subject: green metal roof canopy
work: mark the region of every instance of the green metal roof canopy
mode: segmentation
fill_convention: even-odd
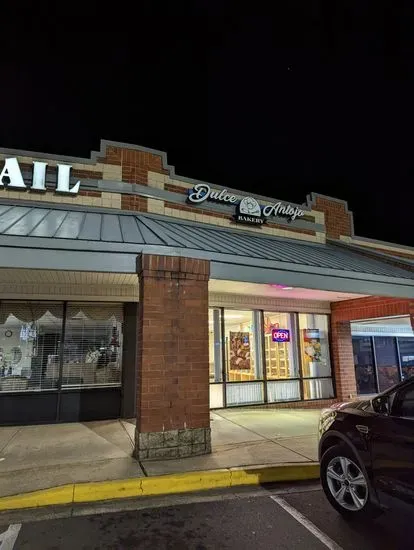
[[[84,271],[101,271],[121,273],[135,272],[136,256],[141,253],[186,256],[211,260],[211,278],[264,283],[277,283],[307,288],[414,298],[414,272],[410,271],[407,261],[407,269],[391,265],[380,258],[366,257],[363,252],[330,243],[322,244],[277,237],[230,228],[225,228],[151,214],[143,214],[63,206],[44,207],[25,203],[18,206],[4,202],[0,206],[0,267]]]

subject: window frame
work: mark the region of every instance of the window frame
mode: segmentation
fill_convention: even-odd
[[[299,313],[313,313],[288,310],[282,308],[272,309],[274,308],[258,309],[240,305],[229,307],[209,305],[209,310],[219,309],[221,320],[221,338],[222,360],[223,377],[222,382],[210,382],[210,384],[222,384],[223,392],[223,408],[232,407],[242,407],[257,406],[258,403],[234,405],[227,405],[227,394],[226,387],[235,384],[243,384],[245,381],[229,381],[227,374],[227,361],[225,336],[226,332],[225,321],[225,311],[250,311],[254,319],[254,312],[258,312],[261,320],[260,341],[260,348],[258,351],[262,364],[262,377],[247,382],[261,383],[263,386],[263,400],[260,404],[269,404],[320,401],[335,399],[337,395],[336,381],[334,368],[333,355],[332,334],[331,315],[328,313],[314,312],[315,315],[322,315],[326,317],[327,323],[327,336],[328,354],[330,366],[330,376],[313,376],[303,377],[303,372],[299,324]],[[292,342],[297,363],[297,371],[298,375],[292,378],[274,379],[268,379],[266,371],[264,332],[264,313],[268,314],[275,313],[282,313],[292,316],[292,332],[294,332],[296,342]],[[292,382],[299,381],[299,398],[289,401],[269,401],[267,383],[279,383]],[[329,397],[321,397],[310,399],[304,399],[304,382],[315,380],[329,380],[332,382],[333,394]]]
[[[58,395],[58,406],[60,401],[60,394],[75,391],[80,391],[114,389],[122,390],[123,382],[123,355],[124,347],[120,350],[121,358],[121,363],[120,378],[119,382],[114,382],[99,384],[89,384],[63,385],[64,348],[67,328],[68,317],[67,317],[68,305],[79,304],[91,304],[99,306],[100,302],[94,302],[90,300],[45,300],[5,299],[0,301],[11,304],[16,303],[38,303],[60,304],[62,307],[62,317],[60,331],[60,346],[58,352],[59,357],[58,362],[58,376],[55,388],[40,388],[38,389],[32,388],[24,390],[12,390],[0,391],[0,397],[6,395],[27,395],[52,393]],[[118,305],[123,309],[121,324],[121,329],[123,333],[124,319],[124,312],[125,302],[109,302]]]

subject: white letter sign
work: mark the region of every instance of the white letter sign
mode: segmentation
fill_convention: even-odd
[[[26,188],[20,168],[18,162],[16,158],[7,158],[5,162],[4,166],[0,174],[0,186],[4,188],[4,178],[9,178],[9,182],[6,183],[8,188],[17,188],[26,189]]]
[[[71,190],[70,187],[70,175],[71,165],[57,165],[58,170],[58,174],[56,192],[59,193],[64,193],[77,194],[79,190],[80,185],[80,181],[77,182]]]
[[[4,160],[4,165],[0,173],[0,188],[5,187],[9,189],[27,189],[17,158],[9,158]],[[70,173],[72,166],[57,164],[57,174],[56,193],[63,193],[76,195],[79,191],[81,181],[74,184],[72,188],[70,186]],[[40,191],[46,191],[46,173],[48,162],[33,161],[33,167],[32,184],[29,190]]]
[[[33,171],[33,178],[32,185],[31,189],[38,191],[46,191],[45,180],[46,182],[46,171],[47,163],[43,162],[35,161],[33,163],[34,166]]]

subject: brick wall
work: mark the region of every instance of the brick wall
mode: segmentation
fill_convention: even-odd
[[[326,235],[330,238],[335,239],[339,239],[341,235],[344,236],[351,236],[353,231],[352,215],[347,210],[346,204],[340,201],[323,197],[316,195],[314,204],[313,205],[313,210],[323,212],[325,216]]]
[[[148,199],[137,195],[132,195],[122,194],[121,199],[121,206],[122,210],[135,211],[148,212]]]
[[[333,314],[331,321],[332,352],[337,398],[341,401],[348,400],[357,395],[352,343],[351,329],[350,322],[337,320]]]
[[[143,255],[139,258],[137,269],[140,279],[138,375],[137,430],[142,433],[209,427],[209,360],[208,337],[208,292],[209,262],[185,258]]]
[[[357,394],[351,332],[351,321],[374,318],[412,314],[411,320],[414,327],[414,300],[406,300],[402,299],[373,296],[369,297],[331,303],[331,318],[332,352],[338,400],[346,400]]]
[[[108,146],[105,157],[98,159],[98,163],[109,164],[121,166],[122,170],[122,181],[128,183],[135,183],[148,185],[148,172],[150,171],[168,175],[168,171],[163,168],[162,163],[162,156],[146,152],[130,149],[111,146]]]
[[[404,253],[400,251],[395,251],[393,250],[376,247],[375,248],[370,246],[371,247],[367,247],[368,250],[374,250],[381,253],[408,259],[414,260],[414,250],[410,253]],[[363,242],[358,242],[358,245],[363,246]]]
[[[354,320],[375,318],[402,315],[409,315],[410,305],[414,304],[414,300],[409,300],[397,298],[391,298],[376,296],[361,298],[331,303],[332,317],[338,320]]]

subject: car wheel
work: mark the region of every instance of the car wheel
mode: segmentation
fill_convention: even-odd
[[[363,469],[354,454],[348,446],[344,444],[339,444],[328,449],[324,454],[321,460],[321,481],[324,492],[331,505],[340,513],[348,519],[359,519],[372,518],[378,516],[382,511],[372,503],[370,492],[371,491],[370,484]]]

